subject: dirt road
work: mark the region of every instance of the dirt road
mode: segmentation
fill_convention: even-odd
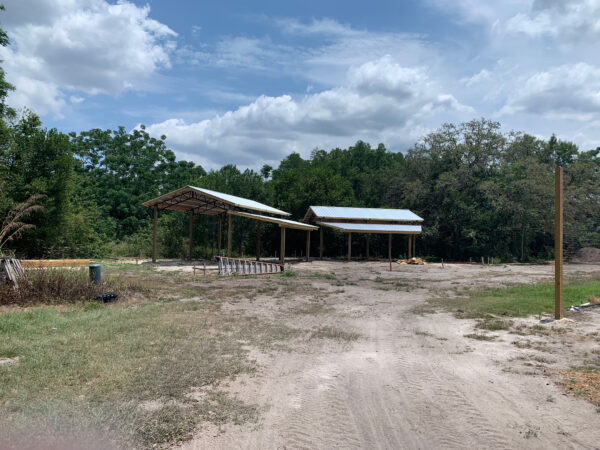
[[[329,331],[333,335],[327,339],[307,339],[296,343],[293,349],[265,353],[249,349],[261,368],[256,374],[231,381],[224,389],[246,402],[259,405],[261,413],[257,423],[224,426],[204,425],[185,449],[223,448],[265,449],[320,448],[436,449],[445,448],[600,448],[600,413],[592,404],[564,393],[556,382],[557,372],[575,363],[573,349],[557,340],[555,346],[542,352],[533,348],[519,348],[512,344],[516,337],[503,331],[495,341],[478,341],[464,336],[473,331],[474,321],[458,319],[448,312],[421,315],[413,311],[429,297],[454,296],[460,289],[547,280],[552,276],[552,266],[498,266],[490,267],[458,265],[396,266],[391,274],[384,263],[315,262],[294,265],[293,270],[299,273],[335,274],[335,279],[300,277],[291,281],[287,295],[263,294],[247,301],[230,302],[225,306],[233,312],[242,312],[277,319],[297,328]],[[583,335],[600,331],[600,313],[592,312],[575,328]],[[600,272],[600,266],[566,266],[566,274]],[[343,334],[335,339],[335,329],[359,333],[358,340]],[[535,358],[546,363],[542,365],[525,364]],[[581,344],[597,350],[598,341]],[[523,323],[537,323],[533,318]]]

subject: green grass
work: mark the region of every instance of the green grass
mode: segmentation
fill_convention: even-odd
[[[256,367],[248,355],[248,346],[270,349],[277,348],[300,333],[297,329],[255,317],[222,313],[219,301],[208,300],[201,302],[150,302],[134,305],[121,304],[105,305],[94,303],[66,307],[48,306],[0,314],[0,357],[20,357],[16,363],[0,365],[0,448],[9,433],[28,433],[32,430],[44,430],[58,436],[73,432],[99,434],[116,438],[119,445],[127,448],[161,446],[189,438],[200,422],[207,421],[219,424],[227,422],[241,423],[256,417],[256,408],[229,396],[218,389],[219,381],[254,371]],[[198,401],[188,395],[195,388],[207,388],[207,395]],[[145,410],[139,406],[147,401],[159,401],[157,410]]]
[[[437,305],[449,307],[458,312],[458,316],[473,318],[486,318],[489,314],[518,317],[523,317],[539,314],[543,312],[550,313],[554,311],[554,283],[542,283],[530,285],[521,285],[508,288],[502,288],[488,289],[474,292],[467,298],[450,300],[438,299],[431,301],[432,305]],[[572,305],[579,305],[593,295],[600,296],[600,279],[592,280],[574,280],[567,283],[564,288],[563,301],[565,309]]]

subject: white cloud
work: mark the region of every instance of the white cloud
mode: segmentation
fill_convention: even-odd
[[[41,113],[60,114],[67,91],[85,93],[91,95],[102,93],[115,95],[127,89],[132,89],[139,80],[147,78],[161,67],[168,67],[170,63],[170,54],[174,47],[173,38],[177,35],[170,28],[149,17],[149,6],[139,7],[125,0],[112,4],[104,0],[23,0],[7,5],[4,23],[11,39],[11,46],[0,50],[8,80],[14,83],[17,89],[8,101],[15,106],[29,106]]]
[[[386,143],[397,150],[402,150],[416,140],[413,129],[423,130],[423,124],[440,113],[473,115],[473,110],[459,103],[452,95],[442,92],[441,87],[429,77],[423,68],[404,68],[390,57],[384,57],[349,70],[344,85],[295,99],[287,94],[276,97],[262,96],[250,104],[200,122],[189,123],[181,119],[171,119],[151,125],[146,129],[153,135],[167,135],[167,143],[180,154],[195,155],[194,160],[209,168],[234,161],[243,166],[256,166],[263,162],[275,163],[293,150],[306,155],[313,148],[349,145],[360,139]]]
[[[536,0],[530,12],[515,14],[506,24],[506,31],[511,32],[522,33],[533,37],[537,37],[546,35],[570,41],[582,41],[600,38],[600,0]]]
[[[580,63],[573,65],[565,65],[546,71],[537,72],[521,82],[519,87],[513,91],[501,113],[506,114],[513,114],[521,112],[559,119],[565,118],[583,121],[600,118],[600,69],[585,63]]]

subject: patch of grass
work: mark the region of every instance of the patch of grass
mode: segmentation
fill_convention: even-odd
[[[329,339],[339,341],[344,341],[348,342],[355,341],[361,336],[358,333],[344,330],[340,328],[329,326],[323,326],[313,330],[310,335],[310,339]]]
[[[420,330],[416,330],[415,333],[415,335],[427,337],[433,337],[434,335],[428,332]]]
[[[283,277],[298,277],[298,273],[290,270],[287,270],[279,274],[274,275],[276,276]]]
[[[490,331],[507,330],[511,328],[513,324],[513,321],[500,319],[496,318],[492,316],[488,316],[483,319],[478,321],[475,327],[479,329],[488,330]]]
[[[312,273],[302,276],[305,278],[315,278],[320,279],[335,280],[336,278],[337,277],[333,274],[329,273]]]
[[[457,299],[437,299],[429,301],[432,306],[451,308],[456,311],[459,317],[468,318],[484,318],[490,315],[501,316],[524,317],[553,311],[554,305],[554,283],[541,283],[540,284],[522,285],[505,288],[488,289],[474,292],[465,298]],[[578,305],[592,295],[597,295],[600,291],[600,278],[591,280],[573,280],[567,283],[564,288],[564,304],[567,308],[570,304]]]
[[[220,310],[218,301],[200,301],[190,302],[148,302],[137,304],[47,306],[0,314],[0,356],[20,357],[18,363],[0,365],[0,436],[37,430],[46,430],[60,436],[67,432],[93,430],[115,439],[119,445],[128,448],[160,446],[187,439],[201,421],[219,423],[251,420],[257,409],[228,396],[218,390],[219,381],[254,371],[257,365],[249,358],[249,347],[272,349],[301,334],[299,330],[259,318],[227,313]],[[191,400],[188,394],[194,389],[206,386],[213,387],[210,395],[198,401]],[[153,411],[142,410],[139,404],[156,400],[163,406]]]
[[[497,336],[493,335],[486,335],[482,334],[470,333],[471,334],[466,334],[463,336],[472,339],[486,341],[490,341],[494,340]]]

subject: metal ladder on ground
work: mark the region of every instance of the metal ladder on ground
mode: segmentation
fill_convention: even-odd
[[[281,264],[271,263],[245,259],[216,256],[218,263],[218,275],[252,275],[271,274],[282,273],[285,267]]]

